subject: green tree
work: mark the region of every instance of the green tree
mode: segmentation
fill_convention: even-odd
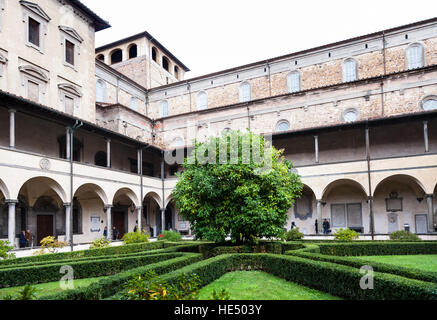
[[[220,242],[224,241],[228,234],[237,243],[248,242],[262,237],[271,238],[283,236],[288,211],[292,206],[296,198],[300,196],[303,186],[299,176],[293,169],[292,163],[283,157],[283,150],[279,150],[265,143],[264,137],[256,135],[250,132],[231,131],[230,133],[223,133],[221,137],[211,137],[207,142],[201,143],[195,142],[194,150],[184,162],[184,172],[178,175],[179,179],[174,191],[173,196],[183,218],[191,223],[192,229],[197,238]]]

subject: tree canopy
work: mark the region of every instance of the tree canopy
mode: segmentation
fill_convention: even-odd
[[[283,157],[283,150],[279,150],[266,143],[264,137],[248,132],[232,131],[228,133],[223,133],[221,137],[212,137],[205,143],[195,143],[194,149],[190,156],[184,160],[184,172],[179,177],[173,196],[183,218],[191,223],[192,229],[197,238],[220,242],[224,241],[228,235],[238,243],[251,241],[261,237],[271,238],[283,236],[288,211],[292,206],[296,198],[300,196],[303,186],[299,176],[293,168],[292,163]]]

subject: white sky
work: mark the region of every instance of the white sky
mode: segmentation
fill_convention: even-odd
[[[430,18],[437,16],[437,1],[433,0],[347,0],[294,0],[223,0],[217,1],[205,0],[82,0],[88,7],[111,24],[112,28],[96,33],[96,46],[100,46],[146,30],[151,34],[187,66],[192,70],[186,75],[186,79],[201,75],[330,43]]]

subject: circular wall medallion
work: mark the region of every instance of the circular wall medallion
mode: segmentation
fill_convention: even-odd
[[[50,170],[51,166],[51,164],[49,160],[45,158],[44,158],[40,160],[40,165],[41,169],[46,170]]]

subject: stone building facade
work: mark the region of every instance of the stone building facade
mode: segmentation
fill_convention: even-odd
[[[333,230],[348,227],[367,235],[384,238],[391,232],[406,228],[427,238],[435,238],[437,199],[437,19],[431,19],[186,80],[184,74],[190,70],[151,35],[146,32],[94,49],[94,32],[110,27],[107,23],[77,0],[40,0],[36,2],[0,0],[0,184],[0,237],[16,243],[19,231],[30,229],[38,241],[47,234],[68,240],[71,232],[75,243],[86,243],[101,237],[105,227],[116,227],[122,234],[133,230],[136,225],[156,236],[161,229],[174,229],[190,234],[190,225],[180,217],[170,195],[177,181],[174,175],[181,168],[165,161],[166,151],[190,149],[193,138],[206,139],[228,130],[248,130],[270,137],[275,146],[284,150],[284,156],[293,162],[305,185],[303,195],[290,210],[286,229],[293,222],[308,236],[315,235],[323,219],[329,219]],[[7,36],[15,30],[17,37]]]

